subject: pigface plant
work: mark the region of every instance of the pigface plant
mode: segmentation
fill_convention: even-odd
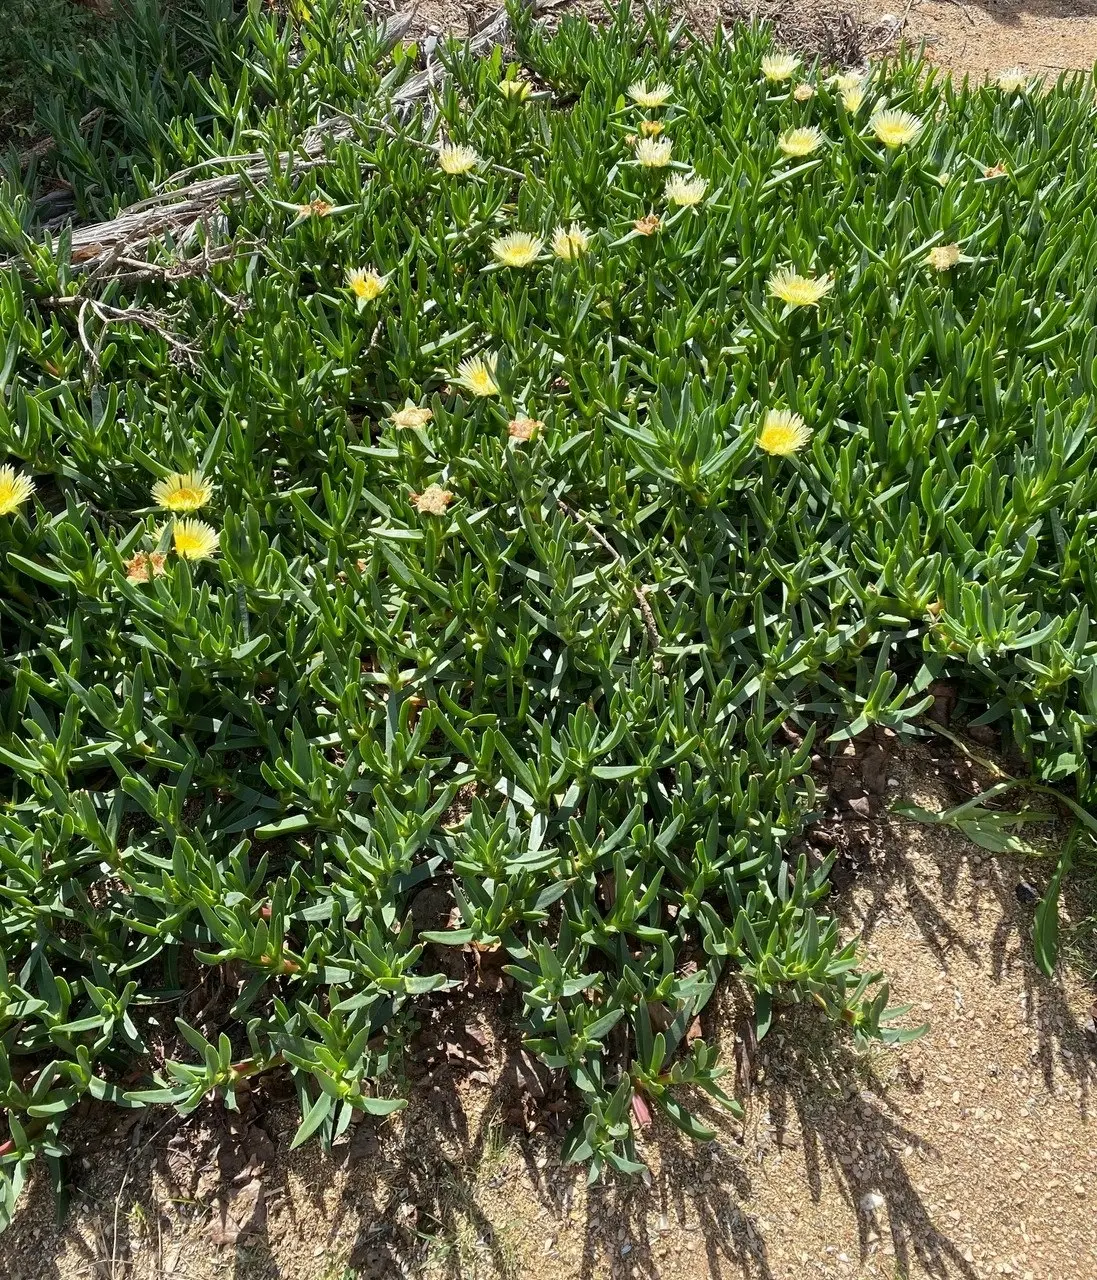
[[[356,1116],[399,1109],[405,1046],[459,972],[452,949],[495,968],[530,1051],[568,1078],[579,1114],[566,1151],[598,1173],[642,1167],[640,1133],[654,1113],[704,1139],[703,1100],[733,1109],[704,1014],[722,974],[740,974],[763,1032],[781,1003],[810,1000],[861,1042],[913,1032],[825,907],[829,873],[795,843],[814,806],[811,754],[867,732],[917,732],[933,680],[954,680],[970,707],[1014,742],[1040,785],[1089,815],[1097,702],[1094,371],[1097,367],[1097,126],[1088,77],[1039,88],[957,87],[911,58],[836,81],[749,27],[701,41],[657,12],[612,11],[601,27],[568,15],[549,33],[524,8],[510,15],[509,48],[449,45],[425,78],[418,48],[368,24],[352,0],[232,10],[206,0],[190,35],[168,36],[146,0],[84,54],[54,59],[45,114],[58,146],[30,173],[6,172],[0,223],[0,728],[0,1216],[6,1219],[36,1154],[60,1167],[66,1115],[86,1096],[113,1106],[238,1104],[270,1072],[287,1073],[301,1102],[300,1140],[335,1141]],[[54,221],[60,176],[78,225],[141,197],[170,204],[181,183],[216,181],[214,211],[99,259],[89,230]],[[207,985],[230,995],[213,1024],[185,1017],[184,995]],[[1050,965],[1056,936],[1045,911],[1040,944]],[[153,54],[165,73],[152,88],[140,69]]]

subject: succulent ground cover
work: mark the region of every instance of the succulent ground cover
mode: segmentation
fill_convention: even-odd
[[[568,17],[549,35],[523,10],[511,14],[512,61],[455,45],[434,55],[432,92],[393,110],[423,51],[389,41],[346,0],[238,14],[212,1],[159,52],[166,72],[150,85],[136,70],[164,30],[146,4],[86,53],[57,62],[56,153],[47,164],[70,185],[77,217],[104,217],[182,172],[269,164],[241,198],[149,251],[151,268],[107,260],[88,273],[63,233],[42,236],[36,202],[50,174],[8,172],[2,203],[0,474],[0,866],[0,1091],[9,1133],[0,1150],[5,1215],[38,1153],[61,1175],[65,1115],[86,1096],[119,1106],[235,1101],[265,1071],[289,1072],[301,1102],[298,1143],[402,1106],[402,1054],[422,1008],[454,982],[448,949],[510,974],[531,1050],[571,1079],[578,1118],[567,1151],[592,1169],[637,1170],[631,1130],[656,1106],[696,1138],[709,1132],[690,1106],[698,1090],[733,1108],[696,1018],[729,967],[754,991],[761,1031],[782,1002],[815,1000],[858,1041],[917,1034],[826,912],[828,871],[795,842],[812,811],[811,752],[883,728],[916,734],[936,681],[955,681],[973,720],[999,733],[1026,773],[995,790],[1055,789],[1074,824],[1037,929],[1042,963],[1053,965],[1058,878],[1090,848],[1097,653],[1087,613],[1093,598],[1096,141],[1092,82],[1082,76],[1043,90],[1019,75],[960,90],[909,59],[860,75],[804,65],[746,26],[701,42],[660,14],[615,12],[601,29]],[[234,995],[230,1014],[208,1035],[177,1017],[184,995],[216,974]],[[1016,844],[1019,818],[981,804],[949,817],[992,846]],[[336,117],[343,126],[323,155],[291,163],[308,129]],[[428,893],[445,904],[423,929],[414,910]],[[61,126],[101,107],[91,134]]]

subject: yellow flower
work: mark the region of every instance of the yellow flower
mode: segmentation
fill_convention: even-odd
[[[365,302],[373,301],[382,294],[387,287],[388,278],[381,275],[371,268],[358,268],[347,271],[347,286],[356,297]]]
[[[670,100],[673,91],[671,86],[665,82],[660,82],[649,89],[643,80],[630,85],[627,91],[629,97],[638,105],[646,109],[654,109],[662,107]]]
[[[664,126],[660,121],[644,119],[639,124],[640,135],[644,137],[652,137],[657,136],[663,132]]]
[[[210,525],[195,519],[185,519],[174,523],[173,538],[174,549],[178,555],[189,560],[199,560],[211,558],[218,551],[219,534]]]
[[[653,168],[659,168],[664,167],[670,163],[672,147],[671,139],[659,138],[641,138],[636,146],[636,157],[639,164],[644,167]]]
[[[937,175],[936,180],[941,187],[946,187],[951,178],[951,174],[948,172],[942,172]]]
[[[494,354],[487,357],[477,356],[465,359],[459,365],[454,382],[472,394],[479,397],[491,397],[499,394],[500,389],[495,379],[497,358]]]
[[[508,424],[508,437],[521,441],[529,441],[536,437],[544,428],[544,421],[528,417],[519,417],[511,420]]]
[[[792,308],[814,306],[833,289],[834,282],[829,276],[815,277],[805,277],[796,272],[794,268],[789,267],[780,269],[772,274],[766,284],[770,295],[779,299]]]
[[[410,493],[409,497],[418,512],[433,515],[443,515],[454,499],[454,494],[437,484],[432,484],[421,493]]]
[[[633,226],[637,234],[648,236],[655,234],[660,228],[661,223],[658,215],[652,213],[635,220]]]
[[[698,205],[704,198],[708,184],[706,179],[695,175],[691,177],[680,174],[673,174],[667,181],[665,187],[665,196],[668,202],[680,207],[692,207]]]
[[[570,227],[565,229],[563,225],[558,226],[553,234],[551,244],[553,253],[559,258],[566,261],[575,260],[588,251],[590,242],[590,235],[577,223],[573,222]]]
[[[471,147],[458,144],[443,144],[438,151],[438,165],[448,175],[461,175],[469,172],[477,166],[480,158],[477,152]]]
[[[197,472],[173,473],[155,483],[152,488],[152,497],[157,506],[176,513],[197,511],[211,500],[213,493],[213,486]]]
[[[793,76],[800,65],[800,59],[791,53],[778,53],[769,55],[762,59],[761,65],[762,73],[766,80],[779,83],[788,80]]]
[[[35,485],[33,479],[21,474],[17,474],[10,465],[0,466],[0,515],[4,516],[12,514],[27,500],[34,491]]]
[[[939,272],[943,272],[958,264],[960,260],[960,248],[957,243],[937,246],[929,250],[926,261],[927,265]]]
[[[841,92],[841,101],[844,108],[849,114],[856,114],[863,104],[866,96],[864,86],[858,83]]]
[[[799,452],[807,443],[812,433],[800,415],[788,410],[768,410],[757,438],[757,445],[762,451],[775,456],[787,457]]]
[[[862,77],[857,73],[851,72],[833,74],[828,81],[841,95],[852,89],[862,85]]]
[[[824,140],[821,130],[814,126],[804,126],[787,131],[778,139],[778,147],[786,155],[792,157],[801,157],[809,155],[823,145]]]
[[[390,416],[390,420],[397,429],[418,429],[430,422],[433,416],[432,411],[428,408],[416,406],[411,399],[407,399],[403,408],[395,412]]]
[[[1025,92],[1029,83],[1029,76],[1019,67],[1011,67],[998,73],[995,82],[999,89],[1007,93]]]
[[[501,265],[520,268],[532,265],[537,259],[543,248],[543,240],[528,233],[518,231],[493,240],[490,247],[495,258]]]
[[[519,101],[524,101],[528,98],[530,91],[529,81],[507,78],[500,82],[498,86],[499,90],[505,97]]]
[[[807,83],[802,83],[797,85],[793,91],[793,98],[799,102],[805,102],[811,100],[815,94],[815,88],[811,85]]]
[[[914,141],[922,130],[922,120],[906,111],[890,109],[881,109],[873,114],[870,120],[870,125],[876,137],[889,149],[896,149]]]
[[[127,580],[131,582],[148,582],[164,573],[166,558],[161,552],[139,552],[126,562]]]

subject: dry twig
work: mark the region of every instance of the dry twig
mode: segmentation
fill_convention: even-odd
[[[88,357],[94,371],[98,371],[100,366],[97,354],[90,344],[87,335],[85,325],[85,316],[90,303],[89,298],[66,300],[73,302],[79,301],[79,307],[77,315],[77,326],[80,343]]]
[[[197,353],[195,348],[170,330],[166,325],[165,317],[159,312],[134,307],[118,308],[85,296],[75,295],[43,299],[40,305],[52,308],[77,308],[77,326],[80,342],[94,369],[98,371],[99,363],[98,357],[88,338],[86,327],[86,315],[89,310],[105,325],[113,323],[132,323],[158,334],[174,352],[191,360]]]

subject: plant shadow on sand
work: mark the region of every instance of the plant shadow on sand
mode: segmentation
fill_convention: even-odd
[[[835,1238],[863,1264],[888,1262],[898,1274],[976,1277],[971,1254],[926,1178],[928,1169],[948,1174],[959,1158],[951,1147],[980,1113],[969,1106],[951,1127],[940,1122],[957,1082],[967,1078],[974,1102],[988,1061],[1002,1079],[1024,1077],[1039,1107],[1067,1095],[1079,1127],[1089,1118],[1097,1070],[1094,1042],[1084,1029],[1086,991],[1045,979],[1032,964],[1028,933],[1032,911],[1017,900],[1016,883],[1033,868],[1012,858],[987,856],[952,833],[877,813],[867,820],[848,813],[839,862],[857,867],[832,900],[848,935],[860,934],[871,959],[890,974],[896,996],[932,1025],[926,1039],[906,1048],[858,1053],[809,1006],[784,1012],[760,1046],[749,1046],[742,994],[729,982],[705,1014],[705,1034],[719,1039],[748,1107],[744,1123],[701,1103],[698,1114],[718,1132],[714,1143],[695,1144],[657,1116],[641,1140],[651,1176],[586,1188],[583,1171],[559,1165],[558,1152],[574,1108],[555,1076],[524,1054],[516,1025],[517,999],[490,975],[470,974],[471,986],[445,1001],[411,1047],[411,1102],[389,1121],[364,1120],[326,1157],[313,1145],[287,1150],[298,1119],[293,1104],[273,1090],[257,1093],[238,1117],[210,1105],[183,1121],[159,1109],[132,1113],[94,1111],[72,1125],[74,1206],[56,1227],[47,1181],[39,1176],[4,1243],[20,1280],[71,1280],[76,1276],[328,1280],[359,1275],[515,1276],[552,1270],[563,1277],[712,1275],[764,1279],[788,1273],[788,1259],[833,1255]],[[969,783],[942,754],[920,747],[893,762],[908,794],[945,806]]]

